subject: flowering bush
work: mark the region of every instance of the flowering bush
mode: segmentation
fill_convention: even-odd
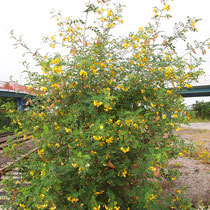
[[[176,179],[177,172],[172,170],[165,170],[169,159],[183,155],[184,141],[173,133],[174,129],[178,130],[181,123],[185,123],[188,119],[182,97],[177,92],[190,87],[190,83],[203,72],[198,68],[202,60],[194,57],[191,62],[176,53],[175,42],[180,39],[185,41],[185,32],[196,31],[195,24],[198,20],[189,18],[185,24],[181,23],[175,25],[174,34],[167,36],[160,31],[159,27],[161,19],[170,18],[169,12],[170,6],[167,0],[162,0],[162,8],[154,8],[153,22],[144,27],[140,27],[136,33],[130,33],[128,37],[118,38],[112,38],[112,29],[123,22],[121,5],[112,6],[111,1],[107,0],[97,0],[97,2],[87,5],[86,20],[75,19],[71,17],[63,18],[61,14],[55,15],[58,27],[58,34],[44,40],[55,50],[59,47],[67,49],[59,53],[42,56],[39,51],[33,52],[18,38],[17,43],[28,49],[42,70],[43,74],[29,73],[31,91],[36,94],[36,98],[27,102],[30,107],[27,111],[12,113],[14,120],[22,129],[23,134],[32,133],[34,143],[39,149],[18,166],[23,174],[23,182],[28,181],[29,185],[15,185],[12,180],[6,183],[8,191],[14,192],[8,206],[13,207],[18,205],[20,209],[144,209],[190,208],[190,204],[183,199],[179,189],[176,195],[162,198],[162,190],[158,180],[165,178],[172,180]],[[187,44],[186,56],[200,47],[204,54],[207,40],[194,46]],[[94,26],[87,26],[87,18],[89,13],[96,15],[96,22]]]

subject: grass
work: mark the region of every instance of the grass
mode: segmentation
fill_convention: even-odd
[[[14,130],[10,127],[4,127],[0,128],[0,134],[2,134],[6,132],[12,132]]]
[[[188,122],[193,123],[210,123],[210,119],[203,119],[198,117],[196,118],[189,119],[191,120]]]

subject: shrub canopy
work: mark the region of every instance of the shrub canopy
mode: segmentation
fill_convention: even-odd
[[[175,43],[180,39],[185,41],[185,34],[190,31],[197,31],[196,26],[197,19],[189,17],[185,23],[175,24],[173,35],[165,35],[159,28],[161,19],[170,18],[170,8],[169,1],[163,0],[160,8],[155,7],[152,22],[125,37],[113,38],[112,29],[123,23],[122,14],[122,5],[113,5],[111,1],[100,0],[87,5],[86,14],[95,14],[95,25],[87,26],[87,20],[77,19],[70,17],[65,18],[59,13],[54,15],[57,21],[58,34],[45,38],[54,51],[60,47],[66,49],[61,53],[55,53],[42,56],[39,51],[33,52],[29,50],[44,74],[29,73],[31,91],[35,90],[36,98],[26,103],[31,106],[29,110],[17,113],[12,113],[14,120],[22,129],[23,134],[31,133],[38,148],[38,152],[31,155],[29,159],[22,162],[19,167],[22,171],[23,177],[30,185],[16,185],[15,195],[8,205],[28,209],[144,209],[159,209],[189,206],[182,198],[178,190],[175,201],[172,195],[167,199],[162,197],[162,190],[157,181],[162,179],[175,180],[178,172],[171,170],[165,170],[169,159],[183,155],[184,143],[182,139],[174,134],[174,129],[179,130],[180,124],[186,122],[188,118],[182,98],[178,93],[182,89],[191,87],[190,83],[203,72],[199,69],[202,59],[194,57],[190,61],[176,53]],[[186,56],[199,48],[204,52],[207,41],[192,45],[187,44]],[[12,181],[7,184],[7,189],[13,191]],[[27,47],[21,40],[16,39],[18,44]]]

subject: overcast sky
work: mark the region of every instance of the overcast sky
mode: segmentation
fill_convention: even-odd
[[[1,2],[0,13],[0,59],[1,63],[0,72],[0,81],[9,81],[11,75],[13,80],[17,80],[22,83],[24,83],[23,67],[21,63],[24,59],[22,56],[23,50],[18,49],[14,49],[13,45],[14,41],[10,37],[9,33],[13,28],[16,35],[22,35],[24,40],[31,48],[36,49],[42,47],[41,40],[44,35],[51,35],[55,33],[57,28],[55,21],[51,17],[50,12],[53,8],[57,11],[61,11],[64,16],[80,17],[88,0],[6,0]],[[173,17],[172,22],[185,21],[187,16],[195,17],[203,19],[200,23],[197,24],[198,32],[190,37],[192,39],[203,40],[210,37],[210,14],[209,10],[210,6],[210,0],[174,0],[171,4],[171,8]],[[153,7],[159,4],[160,0],[120,0],[121,3],[127,6],[124,10],[124,23],[117,32],[120,34],[126,34],[131,31],[136,31],[141,26],[147,25],[153,14]],[[207,75],[210,75],[210,50],[205,56],[205,60],[207,61],[203,67]],[[165,25],[167,30],[171,24]],[[116,2],[118,0],[112,0]]]

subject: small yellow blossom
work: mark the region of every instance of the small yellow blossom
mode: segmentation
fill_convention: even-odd
[[[40,196],[43,200],[45,196],[46,195],[42,194]]]
[[[41,176],[45,176],[46,174],[46,173],[43,169],[41,172]]]
[[[187,88],[191,88],[193,86],[191,84],[187,84],[185,85]]]
[[[34,171],[30,171],[30,175],[33,176],[34,175]]]
[[[123,151],[125,153],[129,152],[130,148],[128,146],[126,149],[122,147],[120,148],[122,152]]]
[[[166,119],[166,115],[162,115],[162,119]]]
[[[72,132],[71,129],[67,128],[64,128],[66,132],[67,133],[71,133]]]
[[[178,155],[181,157],[185,156],[183,154],[183,153],[180,152]]]
[[[74,198],[68,197],[67,200],[73,202],[71,203],[75,203],[79,201],[79,199],[78,198]]]
[[[164,8],[162,9],[165,10],[169,11],[170,9],[170,5],[166,4]]]
[[[25,208],[25,205],[21,203],[18,205],[23,208]]]
[[[75,163],[70,164],[75,168],[77,167],[77,164]]]
[[[98,107],[102,105],[104,103],[102,102],[97,102],[95,99],[94,101],[94,106]]]
[[[81,70],[79,74],[81,75],[79,76],[83,76],[86,77],[87,76],[87,72],[83,70]]]
[[[107,17],[109,17],[111,15],[112,11],[112,9],[110,9],[109,11],[108,9]]]
[[[57,143],[56,142],[55,147],[59,148],[61,146],[59,145],[61,144]]]
[[[150,170],[155,171],[156,169],[156,168],[152,166],[151,165]]]
[[[125,168],[122,173],[122,176],[125,177],[126,177],[127,172]]]

